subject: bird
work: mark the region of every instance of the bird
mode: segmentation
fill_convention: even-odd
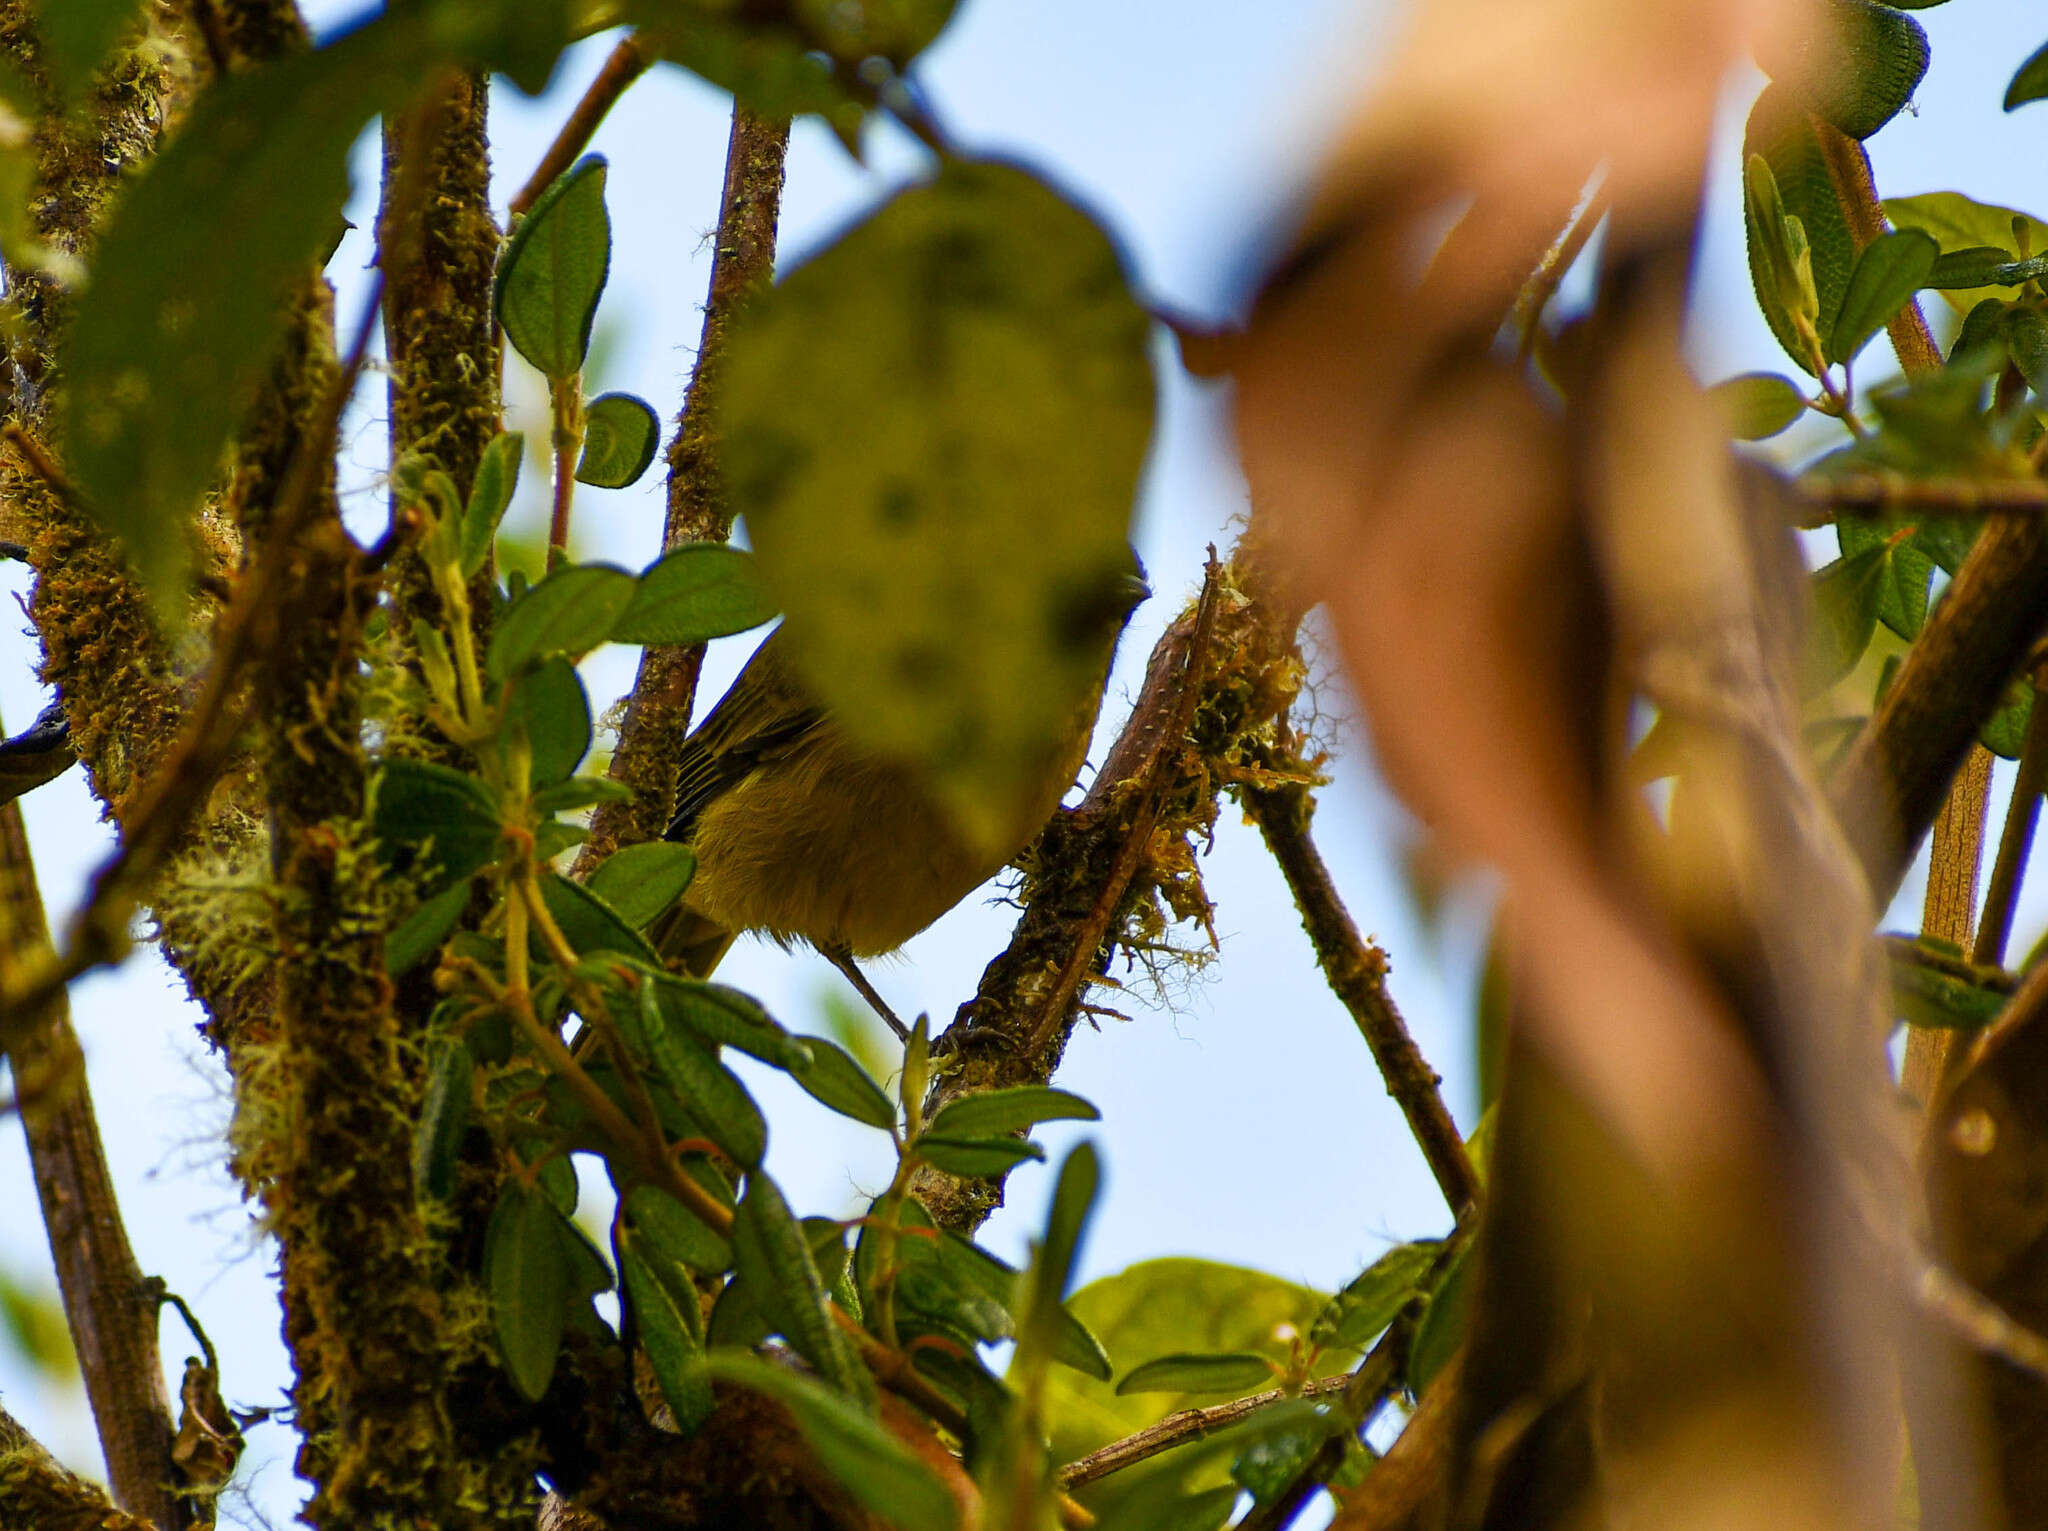
[[[678,903],[655,923],[649,934],[670,968],[707,978],[740,934],[759,931],[785,947],[807,943],[832,961],[899,1036],[908,1034],[854,960],[892,952],[925,929],[1014,858],[1053,814],[1082,766],[1117,644],[1133,610],[1150,594],[1135,556],[1099,598],[1084,602],[1074,635],[1099,661],[1092,684],[992,846],[965,835],[915,762],[875,752],[855,740],[800,680],[784,625],[763,641],[722,698],[687,737],[681,751],[676,806],[665,837],[695,850],[697,869]]]

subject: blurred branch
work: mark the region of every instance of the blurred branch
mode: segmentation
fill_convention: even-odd
[[[1078,1488],[1242,1420],[1266,1408],[1293,1397],[1320,1397],[1343,1392],[1351,1382],[1349,1374],[1309,1381],[1297,1392],[1277,1388],[1207,1407],[1179,1411],[1142,1430],[1063,1465],[1055,1476],[1062,1489]]]
[[[1800,517],[1798,524],[1809,527],[1825,526],[1845,514],[1881,516],[1913,512],[1966,515],[1999,512],[2048,512],[2048,484],[2036,479],[1976,480],[1954,477],[1910,478],[1895,474],[1864,474],[1833,478],[1810,473],[1795,481],[1799,507],[1813,507],[1818,514]]]
[[[1829,794],[1856,850],[1878,908],[1888,903],[1985,720],[1994,713],[2010,679],[2048,623],[2048,519],[1999,516],[1989,521],[1906,657],[1873,717],[1829,782]]]
[[[117,1509],[97,1486],[63,1468],[4,1408],[0,1408],[0,1524],[28,1531],[161,1531],[153,1523]]]
[[[1526,360],[1533,349],[1544,311],[1597,228],[1611,211],[1611,196],[1604,187],[1588,194],[1575,211],[1571,221],[1547,250],[1518,295],[1509,321],[1516,331],[1518,360]]]
[[[174,1490],[173,1432],[158,1340],[158,1305],[145,1283],[125,1231],[86,1081],[83,1056],[70,1022],[66,996],[60,992],[36,1015],[26,1016],[28,1034],[8,1052],[21,1096],[29,1158],[70,1329],[116,1501],[168,1531],[179,1531],[193,1520]],[[48,951],[47,922],[19,804],[0,806],[0,988],[11,987],[15,963],[26,950]]]
[[[1292,783],[1274,788],[1243,786],[1238,795],[1247,814],[1256,822],[1285,877],[1328,983],[1355,1021],[1453,1213],[1459,1217],[1478,1204],[1483,1190],[1458,1128],[1439,1093],[1440,1079],[1418,1049],[1386,987],[1386,954],[1359,934],[1310,835],[1314,801],[1306,786]]]
[[[725,177],[700,343],[676,435],[668,450],[668,507],[663,539],[664,552],[691,542],[729,538],[733,519],[718,474],[716,400],[727,325],[747,293],[771,280],[789,134],[789,122],[762,120],[735,105],[729,139]],[[691,720],[705,646],[646,647],[623,716],[608,775],[635,791],[631,802],[599,804],[570,875],[582,879],[617,847],[659,837],[666,828],[674,800],[676,763]]]
[[[550,184],[576,161],[619,98],[654,63],[654,56],[642,46],[635,35],[629,34],[614,47],[589,87],[574,108],[525,184],[508,204],[508,213],[515,218],[526,213]]]

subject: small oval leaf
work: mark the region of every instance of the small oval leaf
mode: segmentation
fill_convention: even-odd
[[[840,1114],[885,1131],[897,1125],[896,1103],[884,1092],[850,1054],[830,1040],[812,1035],[801,1038],[813,1058],[808,1066],[788,1070],[801,1088],[826,1107]]]
[[[714,1409],[710,1375],[703,1365],[703,1320],[697,1292],[684,1269],[662,1258],[661,1251],[644,1249],[642,1239],[628,1227],[620,1227],[616,1237],[626,1294],[638,1323],[638,1333],[663,1396],[683,1433],[692,1434]]]
[[[1330,1300],[1311,1326],[1310,1342],[1323,1349],[1362,1349],[1384,1330],[1421,1287],[1441,1251],[1441,1242],[1432,1240],[1398,1245],[1385,1253]]]
[[[2005,337],[2011,361],[2038,395],[2048,397],[2048,319],[2036,307],[2016,306],[2007,311],[2004,323]]]
[[[445,1043],[435,1057],[415,1134],[413,1166],[416,1195],[444,1201],[453,1190],[458,1149],[468,1122],[474,1074],[474,1058],[467,1044],[459,1038]]]
[[[751,554],[723,543],[694,543],[671,551],[643,573],[632,598],[610,633],[613,642],[648,645],[676,645],[698,643],[748,630],[772,619],[776,614]]]
[[[571,1271],[558,1213],[543,1193],[525,1191],[516,1184],[507,1185],[493,1210],[486,1236],[484,1272],[503,1363],[523,1396],[537,1402],[548,1389],[566,1323]]]
[[[494,299],[498,319],[515,350],[546,376],[557,381],[577,376],[583,366],[596,308],[608,275],[611,237],[604,197],[607,167],[602,155],[586,155],[544,192],[513,234],[500,263]]]
[[[736,1213],[732,1235],[737,1272],[772,1331],[781,1333],[835,1391],[848,1399],[863,1413],[872,1415],[876,1402],[874,1378],[859,1362],[849,1341],[829,1315],[826,1291],[803,1228],[796,1222],[774,1181],[758,1169],[749,1175],[746,1190]]]
[[[1800,418],[1807,408],[1805,396],[1791,381],[1776,373],[1754,372],[1728,378],[1706,390],[1709,398],[1721,415],[1733,437],[1739,440],[1761,440],[1780,433]]]
[[[643,1033],[657,1072],[701,1123],[707,1135],[738,1163],[750,1169],[757,1168],[767,1147],[767,1127],[756,1105],[740,1080],[718,1060],[715,1052],[684,1027],[670,1023],[657,1005],[643,1005]]]
[[[653,841],[622,848],[602,862],[587,880],[588,890],[603,900],[625,923],[641,931],[674,905],[688,885],[696,869],[696,855],[689,847],[666,841]]]
[[[1827,358],[1836,364],[1851,361],[1868,341],[1900,311],[1924,283],[1939,257],[1939,245],[1930,235],[1918,230],[1902,229],[1879,236],[1864,249],[1853,271],[1827,345]]]
[[[2048,44],[2044,44],[2023,63],[2012,78],[2003,101],[2003,109],[2008,113],[2022,105],[2048,97]]]
[[[604,643],[633,598],[638,583],[629,572],[605,563],[567,565],[555,570],[511,603],[493,632],[486,666],[491,681],[500,684],[526,667],[559,654],[573,660]]]
[[[524,735],[529,752],[529,779],[536,788],[556,784],[572,776],[592,743],[592,726],[587,692],[573,665],[559,654],[520,676],[509,691],[506,721]]]
[[[1002,1175],[1023,1162],[1045,1160],[1044,1148],[1035,1142],[1009,1137],[957,1138],[927,1134],[917,1140],[914,1151],[919,1158],[945,1173],[965,1177],[984,1177]]]
[[[524,450],[523,432],[501,432],[490,441],[481,457],[468,503],[464,511],[459,542],[461,571],[465,580],[475,577],[487,561],[499,525],[516,492]]]
[[[384,957],[386,973],[393,976],[407,972],[438,950],[459,921],[469,898],[470,882],[463,878],[423,902],[386,935]]]
[[[928,1132],[958,1139],[988,1137],[1025,1129],[1040,1122],[1054,1120],[1100,1120],[1100,1111],[1083,1097],[1047,1086],[1022,1086],[962,1096],[945,1106],[930,1123]]]
[[[1171,1354],[1139,1365],[1118,1382],[1114,1391],[1120,1396],[1144,1392],[1176,1392],[1213,1393],[1238,1395],[1274,1386],[1277,1375],[1265,1357],[1252,1351],[1214,1354]]]
[[[574,475],[578,481],[598,487],[623,488],[632,485],[643,475],[654,458],[660,434],[660,419],[652,406],[631,393],[615,392],[601,395],[586,406],[584,443]]]
[[[378,771],[372,792],[371,824],[385,861],[413,871],[437,889],[447,882],[464,879],[496,859],[503,829],[492,790],[476,777],[435,763],[401,757],[386,760]]]

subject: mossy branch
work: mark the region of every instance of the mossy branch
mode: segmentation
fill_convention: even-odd
[[[0,1408],[0,1524],[42,1531],[162,1531],[162,1527],[116,1508],[97,1486],[65,1469],[5,1410]]]

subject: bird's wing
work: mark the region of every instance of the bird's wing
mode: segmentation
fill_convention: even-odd
[[[759,767],[796,749],[823,721],[823,710],[802,697],[785,681],[772,655],[765,663],[759,656],[682,746],[675,811],[665,837],[671,840],[687,840],[704,808]],[[744,684],[753,671],[754,686]]]

